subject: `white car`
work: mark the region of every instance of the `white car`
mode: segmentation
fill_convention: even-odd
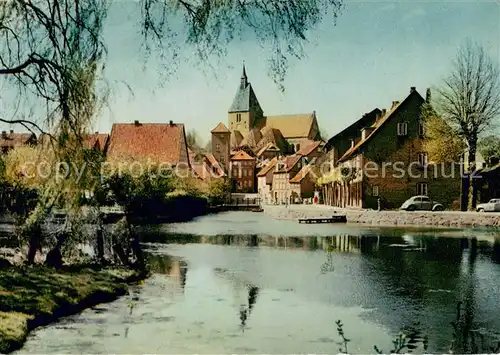
[[[429,197],[420,195],[418,196],[414,196],[404,202],[400,209],[408,211],[422,210],[431,211],[443,211],[444,209],[443,205],[435,201],[432,201]]]
[[[476,207],[476,211],[479,212],[500,212],[500,199],[491,199],[490,201],[486,203],[478,204]]]

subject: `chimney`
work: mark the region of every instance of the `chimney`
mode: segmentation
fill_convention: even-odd
[[[171,126],[173,126],[173,122],[171,119],[169,122],[170,127]]]
[[[429,88],[427,88],[426,93],[426,103],[430,104],[431,102],[431,89]]]
[[[139,121],[137,120],[135,120],[134,123],[135,126],[139,126]]]
[[[392,105],[391,110],[395,108],[399,103],[399,101],[392,101]]]
[[[416,91],[416,87],[412,86],[411,88],[410,86],[410,93],[412,93]]]
[[[373,129],[374,128],[369,127],[365,127],[361,129],[361,140],[364,140],[372,133]]]

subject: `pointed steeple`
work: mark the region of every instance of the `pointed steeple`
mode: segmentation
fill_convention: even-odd
[[[241,80],[241,89],[245,89],[248,83],[248,80],[245,67],[245,63],[243,61],[243,70]]]

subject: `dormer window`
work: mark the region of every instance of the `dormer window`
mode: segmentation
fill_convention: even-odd
[[[397,135],[400,136],[407,136],[407,126],[408,126],[407,122],[401,122],[397,124]]]

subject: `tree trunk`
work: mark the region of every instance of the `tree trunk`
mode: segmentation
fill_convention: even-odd
[[[473,175],[476,169],[476,159],[477,143],[477,139],[473,136],[469,139],[468,146],[469,144],[468,161],[469,184],[468,195],[468,210],[474,210],[476,206],[477,200],[477,193],[476,182]]]
[[[133,228],[129,221],[129,218],[126,218],[126,222],[129,236],[130,240],[130,247],[136,259],[136,265],[138,269],[143,270],[145,269],[145,262],[144,255],[142,249],[140,245],[140,239],[137,233],[135,233]]]
[[[27,264],[29,265],[33,265],[35,261],[35,259],[36,253],[39,248],[41,244],[42,232],[40,224],[37,221],[32,227],[29,232],[30,233],[29,238],[29,243],[27,257]]]

